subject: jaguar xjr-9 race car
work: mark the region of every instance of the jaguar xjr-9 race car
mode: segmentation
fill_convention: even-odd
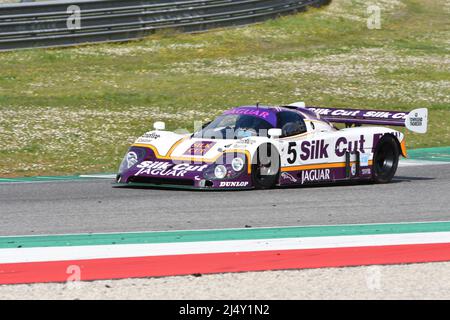
[[[226,111],[221,115],[192,134],[182,134],[166,131],[164,123],[156,121],[154,130],[146,133],[135,141],[126,154],[120,166],[115,182],[120,185],[135,185],[181,187],[200,189],[263,189],[275,187],[362,180],[384,183],[390,182],[396,172],[400,156],[407,157],[405,135],[401,132],[384,126],[402,126],[418,133],[425,133],[427,129],[427,108],[417,109],[410,112],[309,107],[301,103],[295,103],[291,105],[276,107],[254,105],[237,107]],[[333,123],[344,123],[346,128],[338,129]]]

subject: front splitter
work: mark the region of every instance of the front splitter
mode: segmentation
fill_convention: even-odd
[[[143,183],[131,182],[129,183],[113,183],[113,187],[146,187],[150,188],[175,189],[185,190],[198,191],[238,191],[251,190],[255,187],[235,187],[237,188],[229,187],[225,188],[209,187],[187,186],[171,184],[157,184]]]

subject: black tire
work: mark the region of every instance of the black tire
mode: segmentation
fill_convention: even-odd
[[[389,134],[385,134],[380,140],[377,145],[375,149],[373,161],[373,169],[372,178],[373,182],[378,183],[387,183],[391,181],[395,174],[398,166],[400,151],[398,143],[395,137]]]
[[[255,161],[254,159],[252,166],[252,171],[251,175],[253,184],[256,189],[267,189],[271,188],[275,186],[278,180],[280,172],[280,156],[275,146],[271,144],[264,144],[259,147],[254,157]]]

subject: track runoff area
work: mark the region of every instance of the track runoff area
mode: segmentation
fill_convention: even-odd
[[[0,237],[0,284],[40,283],[147,277],[253,271],[337,267],[450,261],[450,221],[436,222],[319,226],[174,231],[116,233]],[[413,159],[401,162],[401,166],[414,166],[450,162],[450,147],[412,150]],[[68,177],[45,177],[2,179],[1,183],[32,183],[36,182],[110,177],[107,174]]]

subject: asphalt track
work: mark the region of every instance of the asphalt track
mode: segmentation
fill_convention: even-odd
[[[258,227],[351,224],[432,221],[450,221],[450,163],[440,165],[400,167],[392,183],[383,185],[361,184],[347,184],[335,186],[306,187],[257,191],[202,192],[196,191],[157,189],[113,188],[110,180],[88,180],[30,183],[0,183],[0,235],[17,235],[122,232],[142,231]]]

